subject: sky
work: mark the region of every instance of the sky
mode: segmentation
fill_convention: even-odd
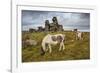
[[[40,11],[26,10],[22,10],[22,23],[21,21],[22,25],[22,30],[25,31],[29,30],[29,28],[34,28],[35,29],[39,28],[37,27],[40,26],[44,27],[45,23],[45,20],[49,20],[50,23],[52,23],[52,19],[53,17],[57,17],[58,21],[59,24],[62,25],[63,25],[64,30],[69,30],[76,29],[76,28],[80,30],[87,31],[91,30],[90,29],[90,14],[88,13],[82,13],[68,12],[61,12],[47,11]]]

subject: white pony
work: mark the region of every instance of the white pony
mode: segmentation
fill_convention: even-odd
[[[62,48],[63,51],[65,49],[64,42],[65,35],[63,34],[59,34],[53,35],[49,34],[45,36],[42,41],[42,49],[41,47],[42,51],[42,55],[44,55],[46,51],[49,49],[49,53],[53,52],[52,51],[51,45],[55,45],[59,43],[60,45],[59,50],[60,52]],[[48,46],[48,49],[47,48]]]
[[[77,39],[82,40],[83,40],[82,33],[83,32],[77,31],[76,34],[76,40],[79,40]]]

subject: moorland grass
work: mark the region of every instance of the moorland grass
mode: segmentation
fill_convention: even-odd
[[[62,61],[67,60],[79,60],[90,59],[90,33],[88,32],[83,32],[83,40],[75,40],[75,32],[70,31],[67,31],[63,32],[32,32],[34,33],[26,32],[22,32],[22,40],[26,40],[27,38],[27,37],[33,40],[36,40],[37,41],[37,45],[34,46],[34,45],[24,47],[24,45],[22,45],[22,62],[32,62],[47,61],[59,61],[64,60]],[[48,34],[56,34],[59,33],[65,34],[65,42],[64,40],[65,46],[65,50],[63,51],[58,52],[60,51],[58,51],[59,45],[60,44],[54,45],[56,46],[52,45],[52,51],[51,55],[49,52],[45,52],[47,53],[43,56],[39,55],[41,54],[41,43],[44,36]]]

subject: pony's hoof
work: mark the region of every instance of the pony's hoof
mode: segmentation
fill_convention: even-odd
[[[45,53],[41,53],[42,56],[46,54]]]
[[[61,49],[58,51],[63,51]]]

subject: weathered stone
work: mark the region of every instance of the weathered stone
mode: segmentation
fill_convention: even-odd
[[[38,31],[44,31],[44,29],[41,25],[39,28],[38,26]]]
[[[37,45],[37,41],[29,39],[27,40],[22,41],[22,44],[28,46],[33,45],[33,46]]]
[[[36,29],[31,28],[30,27],[29,32],[36,32]]]
[[[48,31],[63,31],[63,26],[58,24],[58,22],[57,17],[53,17],[52,19],[52,23],[49,23],[49,20],[46,20],[45,23],[45,28],[41,27],[38,27],[38,31],[45,31],[43,30]]]
[[[45,23],[45,31],[49,31],[50,29],[49,20],[46,20]]]
[[[53,17],[52,19],[52,23],[49,23],[48,19],[47,21],[46,19],[45,26],[45,30],[48,31],[63,31],[63,26],[58,24],[58,21],[56,17]]]

